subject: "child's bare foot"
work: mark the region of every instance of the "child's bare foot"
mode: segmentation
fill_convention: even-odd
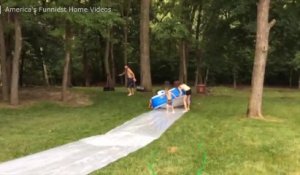
[[[130,94],[129,92],[128,96],[132,96],[131,92]]]

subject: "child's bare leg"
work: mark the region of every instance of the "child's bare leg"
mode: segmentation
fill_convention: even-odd
[[[191,97],[190,94],[187,98],[187,102],[188,106],[187,104],[187,109],[190,110],[190,106],[191,100],[190,102]]]
[[[126,88],[128,89],[128,96],[133,95],[131,93],[131,89],[130,88]]]
[[[188,109],[187,106],[187,97],[186,94],[183,98],[184,105],[185,111],[184,109],[185,113]]]

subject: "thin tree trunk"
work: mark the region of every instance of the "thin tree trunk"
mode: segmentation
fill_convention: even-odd
[[[90,85],[90,68],[89,61],[87,57],[87,53],[86,48],[85,46],[83,49],[83,55],[82,59],[83,63],[84,79],[84,83],[86,87],[89,87]]]
[[[141,6],[140,29],[140,58],[141,78],[141,84],[145,89],[147,91],[152,91],[151,69],[150,62],[150,47],[149,49],[150,42],[149,38],[150,32],[149,30],[150,26],[150,7],[151,1],[149,0],[141,0]]]
[[[4,101],[8,101],[9,97],[9,92],[8,77],[7,70],[6,51],[6,47],[4,35],[4,31],[3,18],[1,14],[0,16],[0,46],[1,68],[1,72],[2,90],[2,97]]]
[[[112,85],[113,86],[115,86],[116,82],[116,69],[115,65],[114,50],[114,45],[111,41],[110,52],[111,69]]]
[[[23,80],[24,67],[25,61],[25,57],[22,57],[22,55],[24,55],[21,51],[20,63],[20,67],[19,70],[20,68],[19,77],[19,86],[22,87],[23,87],[23,83],[24,85]]]
[[[186,45],[185,41],[181,41],[179,46],[180,60],[179,80],[180,82],[187,83],[187,67],[186,52]]]
[[[126,15],[125,19],[124,34],[124,65],[127,65],[128,63],[128,50],[127,52],[128,48],[128,18]],[[127,77],[126,77],[127,75],[125,74],[125,79],[124,83],[126,84],[124,84],[126,87],[127,83]]]
[[[205,84],[207,84],[209,75],[209,66],[206,70],[205,78],[204,83]]]
[[[44,76],[45,84],[47,87],[50,87],[49,78],[47,67],[46,63],[45,62],[44,58],[42,58],[43,60],[42,59],[43,67],[43,72]]]
[[[290,69],[289,76],[289,88],[292,88],[292,81],[293,75],[293,71],[294,70]]]
[[[72,88],[73,84],[72,86],[72,57],[70,57],[69,67],[68,72],[68,83],[67,83],[69,88]]]
[[[269,12],[270,0],[260,0],[258,5],[257,14],[257,25],[256,44],[254,64],[253,68],[252,77],[252,84],[247,113],[248,118],[249,117],[259,117],[259,118],[263,117],[262,112],[262,103],[263,91],[265,71],[266,64],[268,52],[268,46],[269,48],[268,42],[269,34],[271,27],[275,24],[276,20],[271,20],[273,21],[269,23]]]
[[[72,43],[71,38],[72,40],[72,34],[71,29],[70,22],[66,21],[65,26],[65,58],[63,74],[62,87],[62,93],[61,97],[62,101],[66,101],[67,99],[68,84],[69,74],[69,69],[71,58],[71,51]]]
[[[124,65],[127,65],[128,63],[128,33],[129,29],[128,31],[129,24],[128,26],[129,21],[128,18],[131,5],[131,0],[125,0],[123,4],[123,15],[125,23],[123,32],[124,36],[123,46],[124,48],[123,56],[124,61]],[[124,84],[126,88],[127,82],[127,77],[126,77],[127,75],[125,74],[125,79]]]
[[[109,62],[110,45],[110,34],[109,34],[108,38],[106,40],[105,52],[104,61],[105,71],[107,83],[106,86],[109,87],[113,87],[112,83],[111,72]],[[110,33],[110,31],[108,32]]]
[[[233,70],[233,88],[236,89],[237,87],[237,75],[236,70]]]
[[[8,94],[10,94],[11,84],[12,78],[11,80],[12,74],[12,55],[8,55],[7,57],[6,64],[7,62],[6,66],[7,74],[8,90],[9,90]]]
[[[10,103],[12,105],[18,105],[19,103],[19,63],[21,54],[22,46],[22,38],[21,25],[18,13],[15,13],[14,15],[14,19],[15,37],[15,49],[13,57],[12,72],[11,86]]]
[[[203,80],[201,68],[201,56],[202,58],[201,50],[199,49],[197,49],[196,58],[197,56],[196,60],[197,59],[196,71],[195,82],[195,87],[199,84],[203,84]]]
[[[201,68],[202,58],[202,54],[201,49],[199,45],[198,47],[197,45],[196,55],[197,57],[196,74],[195,83],[195,87],[199,84],[197,83],[203,84],[203,80]],[[197,20],[195,34],[196,41],[198,41],[200,46],[200,43],[200,27],[202,20],[201,21],[202,13],[202,0],[199,1],[200,6],[199,4],[198,9]]]

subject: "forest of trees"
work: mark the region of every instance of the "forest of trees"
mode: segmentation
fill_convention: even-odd
[[[128,64],[137,74],[138,82],[148,90],[152,90],[152,84],[159,84],[166,80],[172,81],[178,79],[191,85],[206,84],[210,86],[224,84],[233,86],[242,85],[250,85],[254,61],[257,25],[257,1],[233,0],[79,0],[21,0],[1,0],[2,12],[0,19],[0,43],[2,96],[4,101],[8,101],[12,104],[18,104],[18,91],[20,87],[37,86],[62,86],[62,101],[66,98],[65,93],[70,86],[86,86],[123,84],[124,80],[117,76],[123,69],[124,64]],[[277,19],[269,35],[268,59],[266,63],[265,84],[271,86],[279,86],[300,87],[300,2],[296,0],[271,0],[268,19]],[[5,12],[5,7],[43,7],[47,8],[68,7],[102,7],[110,10],[100,13],[48,13],[41,11],[27,13]]]

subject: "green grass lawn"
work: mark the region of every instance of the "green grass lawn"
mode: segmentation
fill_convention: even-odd
[[[150,164],[158,175],[195,175],[200,168],[204,169],[202,174],[225,175],[232,175],[236,174],[247,175],[259,174],[266,175],[283,174],[300,175],[300,91],[283,89],[265,89],[264,108],[265,120],[245,119],[249,89],[235,90],[223,87],[212,88],[212,93],[208,96],[194,95],[192,109],[179,120],[159,139],[142,149],[92,174],[97,175],[137,175],[150,174],[148,168]],[[103,133],[147,110],[147,103],[152,94],[141,94],[131,97],[127,97],[123,89],[110,93],[103,93],[96,89],[75,89],[79,91],[91,94],[95,104],[85,107],[69,107],[47,102],[16,110],[8,109],[0,109],[0,162],[43,150],[89,136]]]

